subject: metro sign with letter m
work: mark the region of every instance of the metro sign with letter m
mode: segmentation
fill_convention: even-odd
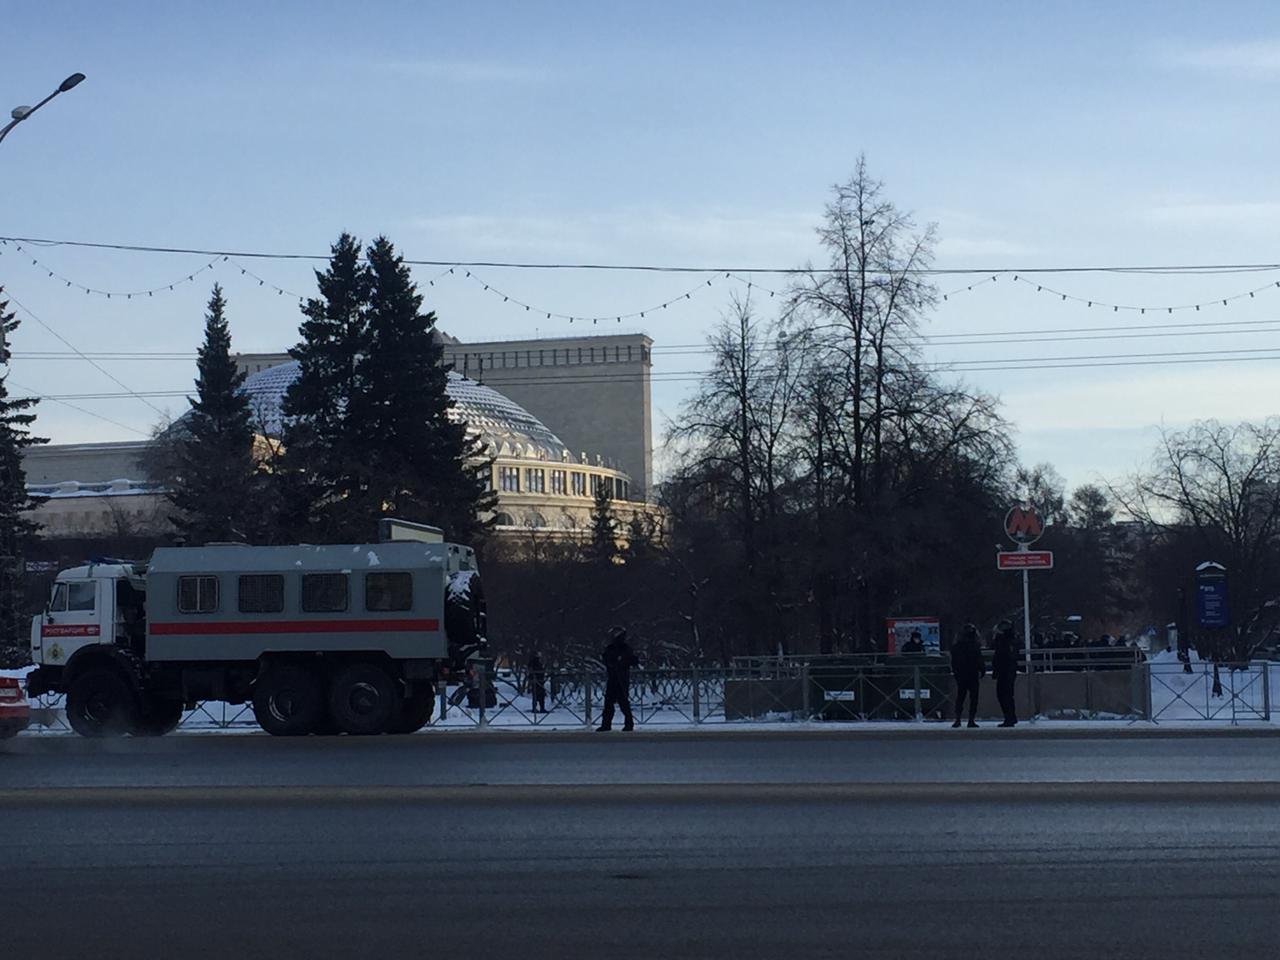
[[[1015,506],[1006,513],[1004,524],[1006,535],[1014,542],[1024,547],[1029,545],[1040,539],[1044,532],[1045,523],[1034,506]]]

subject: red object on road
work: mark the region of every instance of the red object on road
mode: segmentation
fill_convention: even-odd
[[[0,739],[10,737],[27,728],[30,722],[30,708],[19,680],[11,677],[0,677]]]
[[[997,553],[997,569],[1004,570],[1053,569],[1053,551],[1031,551],[1003,551]]]

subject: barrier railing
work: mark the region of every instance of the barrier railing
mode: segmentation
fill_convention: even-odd
[[[1153,721],[1221,721],[1235,724],[1244,721],[1271,721],[1271,664],[1265,660],[1242,663],[1215,665],[1211,663],[1149,665],[1150,689],[1149,719]]]
[[[895,658],[742,658],[727,668],[710,667],[636,669],[630,675],[630,698],[635,724],[642,726],[803,721],[933,721],[954,718],[954,684],[946,661],[937,657]],[[1044,657],[1015,683],[1019,717],[1049,719],[1237,722],[1271,721],[1271,664],[1265,661],[1219,665],[1215,686],[1213,664],[1150,663],[1082,662]],[[548,671],[545,678],[545,704],[534,704],[532,685],[502,673],[487,679],[487,694],[466,685],[441,686],[433,727],[592,727],[600,723],[607,690],[604,672],[590,669]],[[178,727],[185,730],[256,728],[251,705],[208,701],[183,714]],[[70,731],[60,696],[50,695],[32,699],[33,730],[58,733]],[[979,716],[998,718],[994,683],[987,679],[980,686]]]

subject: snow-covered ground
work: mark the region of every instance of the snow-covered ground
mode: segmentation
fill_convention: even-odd
[[[1219,680],[1222,692],[1220,696],[1213,696],[1213,666],[1191,654],[1190,674],[1174,654],[1161,652],[1150,660],[1152,718],[1158,722],[1171,721],[1276,721],[1275,711],[1267,709],[1280,685],[1280,662],[1256,661],[1243,670],[1219,669]]]
[[[1280,688],[1280,663],[1259,661],[1240,671],[1220,670],[1221,696],[1213,696],[1213,667],[1192,655],[1189,674],[1174,654],[1161,652],[1150,660],[1152,718],[1159,726],[1202,730],[1235,724],[1264,725],[1280,723],[1280,717],[1268,709],[1271,692]],[[646,730],[826,729],[863,727],[870,729],[919,729],[920,723],[887,721],[846,723],[799,721],[790,713],[778,713],[751,720],[725,720],[718,682],[703,682],[696,712],[688,686],[674,685],[675,693],[644,689],[632,700],[638,724]],[[498,683],[498,706],[484,710],[484,728],[498,730],[582,730],[600,723],[601,691],[595,691],[589,720],[580,695],[557,704],[551,697],[552,711],[534,714],[530,697],[504,682]],[[250,706],[207,701],[184,715],[178,730],[183,733],[252,732],[259,731]],[[60,697],[46,697],[33,702],[33,724],[27,735],[69,733]],[[480,728],[480,710],[451,705],[443,718],[437,717],[426,731],[460,731]],[[1045,729],[1091,729],[1133,726],[1134,720],[1124,717],[1101,715],[1089,720],[1037,719],[1035,726]],[[0,675],[24,678],[31,668],[0,671]]]

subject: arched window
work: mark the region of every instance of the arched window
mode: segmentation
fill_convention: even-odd
[[[510,514],[504,512],[500,512],[494,515],[494,524],[500,526],[514,526],[515,522],[513,518]]]
[[[544,516],[538,512],[534,511],[526,514],[526,526],[533,528],[543,528],[548,525]]]

